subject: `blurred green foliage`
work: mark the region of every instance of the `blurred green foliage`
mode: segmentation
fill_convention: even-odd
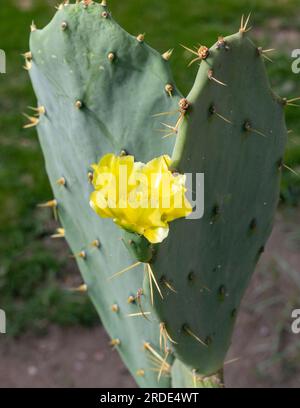
[[[0,209],[0,307],[6,310],[9,322],[8,329],[11,334],[17,335],[27,328],[45,329],[49,321],[61,324],[95,324],[98,320],[93,307],[85,296],[67,292],[65,283],[73,280],[76,269],[68,258],[68,250],[64,243],[54,244],[48,237],[57,226],[52,220],[50,211],[37,210],[36,204],[51,199],[51,192],[44,167],[44,163],[35,130],[23,131],[24,118],[20,115],[29,106],[35,106],[35,100],[27,73],[22,67],[22,53],[28,51],[29,27],[33,18],[39,28],[45,26],[53,14],[56,1],[34,0],[6,0],[0,6],[0,48],[5,50],[7,58],[7,75],[0,75]],[[146,33],[146,38],[150,45],[163,52],[171,48],[175,48],[172,65],[176,80],[183,93],[187,93],[191,87],[197,70],[197,65],[187,69],[187,64],[191,57],[179,44],[184,44],[191,47],[200,43],[207,45],[214,43],[219,35],[227,35],[238,29],[241,15],[252,11],[253,34],[259,44],[267,48],[276,48],[276,52],[269,54],[274,63],[266,62],[274,90],[282,96],[292,97],[300,95],[300,76],[292,73],[291,66],[292,62],[291,53],[294,48],[300,48],[298,0],[228,0],[223,2],[216,0],[151,0],[109,0],[111,9],[115,17],[124,28],[133,34]],[[292,130],[285,160],[287,165],[295,169],[300,166],[300,134],[299,109],[288,107],[287,112],[288,127]],[[282,197],[287,204],[297,205],[300,195],[300,177],[285,169],[282,187]]]

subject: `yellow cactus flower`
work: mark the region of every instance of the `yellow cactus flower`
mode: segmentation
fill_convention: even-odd
[[[161,243],[169,234],[169,222],[189,215],[192,211],[192,207],[185,196],[186,190],[185,186],[186,176],[173,174],[170,170],[171,160],[169,156],[165,155],[154,159],[146,164],[135,162],[133,156],[116,156],[112,154],[106,154],[99,163],[92,166],[94,171],[93,184],[95,189],[90,198],[90,205],[99,216],[106,218],[112,218],[115,223],[126,230],[143,236],[151,243]]]

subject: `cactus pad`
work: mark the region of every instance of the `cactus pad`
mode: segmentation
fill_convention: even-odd
[[[118,350],[140,386],[170,386],[169,377],[161,376],[159,383],[150,358],[152,353],[144,346],[145,341],[159,353],[159,327],[141,316],[127,317],[140,312],[139,302],[146,313],[149,309],[144,296],[136,296],[142,286],[144,272],[142,266],[138,267],[123,279],[108,280],[113,274],[133,263],[122,241],[122,231],[109,220],[101,220],[89,206],[89,199],[92,189],[88,179],[92,177],[90,165],[97,162],[105,153],[126,151],[132,154],[139,160],[145,162],[165,152],[171,154],[175,139],[169,138],[163,140],[159,131],[161,118],[152,117],[157,113],[176,110],[180,96],[173,81],[168,62],[142,40],[126,33],[112,18],[107,7],[94,3],[87,6],[82,3],[61,6],[51,22],[42,31],[33,26],[30,41],[31,60],[29,70],[39,105],[44,107],[45,113],[40,115],[38,126],[39,137],[46,160],[47,170],[57,203],[57,210],[69,244],[74,254],[78,254],[78,264],[91,297],[112,340],[112,346]],[[172,91],[166,92],[166,85],[172,85]],[[100,247],[91,245],[98,240]],[[65,183],[57,183],[63,178]]]
[[[287,135],[284,118],[284,108],[281,100],[271,91],[261,54],[243,31],[237,34],[221,40],[209,50],[209,54],[202,63],[192,91],[187,98],[190,104],[189,113],[180,128],[173,156],[173,165],[180,173],[205,173],[205,213],[203,218],[198,220],[179,220],[174,222],[169,237],[158,249],[152,266],[157,279],[169,279],[177,292],[166,291],[163,302],[157,294],[155,304],[160,320],[165,323],[170,334],[176,343],[173,347],[178,358],[201,375],[212,375],[221,369],[230,344],[232,331],[242,297],[272,229],[273,219],[278,202],[282,159]]]

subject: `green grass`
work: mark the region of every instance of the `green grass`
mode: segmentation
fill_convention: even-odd
[[[1,255],[0,276],[0,307],[6,310],[9,324],[8,329],[10,333],[16,335],[28,328],[44,329],[49,322],[61,324],[94,324],[99,320],[87,297],[69,293],[65,288],[69,281],[74,282],[74,267],[68,256],[68,250],[65,245],[54,243],[48,238],[56,226],[53,222],[50,211],[37,210],[36,205],[51,198],[51,192],[44,168],[44,163],[34,130],[23,131],[24,118],[20,115],[28,105],[35,106],[35,100],[26,71],[22,69],[22,53],[28,51],[29,26],[33,18],[39,27],[45,26],[53,14],[56,1],[34,0],[6,0],[0,7],[0,47],[5,50],[7,57],[7,75],[0,75],[0,183],[1,187],[0,204],[0,251]],[[238,29],[241,15],[250,11],[253,15],[252,22],[257,29],[253,34],[266,33],[259,41],[265,47],[276,45],[277,51],[272,57],[275,62],[267,64],[275,91],[284,96],[300,96],[299,77],[291,72],[291,50],[298,47],[287,43],[278,44],[279,33],[284,33],[288,30],[300,30],[300,21],[297,17],[298,0],[221,1],[189,0],[133,0],[127,1],[109,0],[115,18],[132,34],[146,33],[146,38],[150,45],[163,52],[170,48],[175,48],[172,64],[176,80],[183,93],[187,93],[191,87],[198,67],[186,68],[190,57],[178,44],[182,43],[191,46],[201,43],[208,45],[214,43],[219,35],[227,35]],[[286,156],[286,164],[296,169],[300,164],[300,125],[297,108],[287,108],[288,127],[293,130]],[[285,170],[282,188],[282,195],[286,202],[294,205],[298,203],[300,195],[300,178]]]

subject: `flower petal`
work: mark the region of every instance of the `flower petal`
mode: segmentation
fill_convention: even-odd
[[[152,243],[160,243],[168,236],[169,229],[168,222],[187,216],[192,212],[192,208],[185,195],[186,190],[185,185],[186,179],[184,175],[175,175],[170,171],[171,161],[170,157],[166,155],[155,158],[146,164],[135,162],[133,156],[116,156],[112,154],[108,154],[101,159],[98,164],[91,166],[94,170],[94,178],[93,182],[95,190],[90,199],[90,204],[97,214],[106,218],[111,217],[116,224],[123,228],[145,236]]]
[[[167,237],[169,233],[169,226],[166,227],[154,228],[147,229],[144,233],[144,236],[149,242],[153,244],[157,244],[163,242]]]

